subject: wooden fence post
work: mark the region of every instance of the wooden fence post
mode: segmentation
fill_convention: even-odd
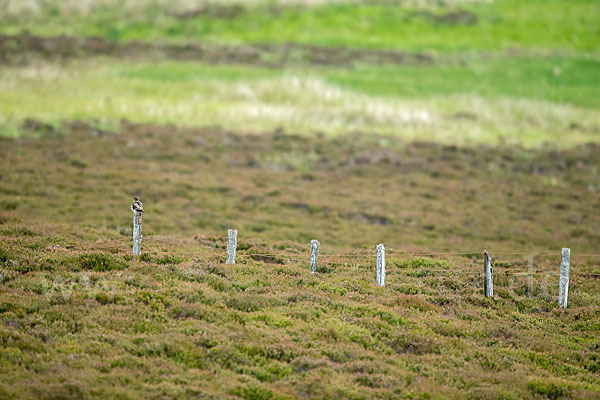
[[[133,256],[139,256],[141,251],[142,233],[142,212],[134,212],[133,221]]]
[[[485,297],[493,297],[493,278],[491,258],[489,256],[487,250],[484,253],[484,291]]]
[[[567,308],[568,292],[570,269],[570,248],[562,248],[561,265],[560,269],[559,290],[559,296],[558,301],[559,307],[563,308]]]
[[[311,239],[310,256],[310,273],[314,275],[316,272],[317,263],[317,259],[319,251],[320,246],[320,242],[314,239],[312,241]]]
[[[385,279],[386,275],[385,266],[385,248],[383,244],[378,244],[377,247],[376,270],[376,285],[383,287],[385,286]]]
[[[228,232],[227,253],[226,258],[226,264],[235,264],[235,260],[237,244],[237,230],[229,229]]]

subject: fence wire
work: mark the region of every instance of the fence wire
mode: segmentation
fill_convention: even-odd
[[[356,263],[369,259],[375,260],[375,252],[371,253],[362,252],[358,253],[319,254],[318,258],[320,266],[328,267],[360,265]],[[484,251],[480,251],[437,252],[398,252],[390,251],[386,256],[388,263],[407,258],[416,257],[461,256],[483,255]],[[273,260],[300,261],[309,262],[310,256],[308,252],[306,254],[277,252],[248,252],[238,249],[237,256],[244,258],[272,258]],[[549,276],[556,274],[556,270],[527,271],[510,269],[510,270],[495,265],[494,274],[498,276],[530,277]],[[448,275],[476,275],[480,273],[479,269],[471,271],[453,271],[448,269],[402,268],[389,273],[395,274],[401,271],[406,273],[419,274],[417,273]],[[511,252],[487,250],[491,256],[526,256],[542,258],[561,257],[561,252],[550,253]],[[571,269],[571,275],[575,277],[582,276],[598,278],[600,273],[578,271]],[[181,242],[160,238],[146,238],[151,242],[158,242],[181,247]],[[596,257],[600,258],[600,254],[571,254],[571,258],[589,258]],[[202,252],[177,252],[178,256],[198,257]],[[211,250],[212,255],[223,259],[224,255],[216,254],[216,250],[224,250],[225,246],[214,249],[203,247],[207,250]],[[503,262],[518,261],[523,261],[523,257],[516,259],[502,260]],[[336,259],[349,259],[345,262],[335,262]],[[162,251],[157,248],[153,251]]]
[[[387,252],[386,257],[404,257],[427,256],[458,255],[456,256],[477,255],[483,255],[485,251],[478,250],[474,251],[442,252],[405,252],[397,253],[393,251]],[[545,257],[561,257],[561,252],[551,253],[513,252],[487,250],[488,254],[493,255],[509,255],[522,256]],[[329,254],[319,254],[319,258],[367,258],[374,257],[375,252],[371,253],[351,253]],[[242,254],[259,256],[272,257],[299,258],[304,258],[304,256],[299,254],[271,253],[242,253],[243,250],[238,250],[238,254]],[[162,238],[150,237],[152,238],[144,238],[145,241],[151,241],[165,243],[178,246],[182,243]],[[571,258],[576,257],[600,257],[600,254],[571,254]],[[187,254],[196,254],[198,253],[184,252]],[[181,251],[179,254],[183,254]]]

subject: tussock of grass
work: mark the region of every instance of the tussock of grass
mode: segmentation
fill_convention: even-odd
[[[0,248],[0,261],[1,263],[5,263],[13,258],[13,257],[12,253],[8,250],[3,248]]]
[[[569,392],[568,386],[564,386],[563,384],[541,380],[533,380],[527,383],[527,387],[532,393],[543,396],[543,397],[554,400],[563,398],[570,397]]]
[[[72,265],[77,270],[89,270],[99,272],[103,272],[121,270],[127,267],[126,263],[111,255],[100,253],[93,253],[91,254],[81,254],[71,260],[67,261],[67,265]]]
[[[142,253],[139,259],[142,261],[149,262],[166,265],[171,264],[180,264],[183,260],[177,256],[168,254],[164,254],[160,256],[152,255],[148,253]]]
[[[416,257],[396,263],[396,267],[401,268],[419,269],[423,268],[432,269],[444,269],[448,268],[448,263],[443,260],[427,258],[423,257]]]

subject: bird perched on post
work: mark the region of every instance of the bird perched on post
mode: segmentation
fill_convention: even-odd
[[[134,197],[133,200],[131,207],[132,212],[135,214],[140,214],[144,212],[142,204],[138,197]]]

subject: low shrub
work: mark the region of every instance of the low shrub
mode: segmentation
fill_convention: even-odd
[[[266,308],[276,305],[276,301],[262,296],[254,295],[237,295],[229,298],[226,303],[227,307],[236,309],[240,311],[246,312],[250,312],[259,311]]]
[[[392,349],[398,353],[409,353],[418,355],[429,354],[440,354],[440,347],[438,343],[436,343],[430,335],[411,333],[403,333],[390,339],[388,344]]]
[[[142,253],[139,258],[140,261],[152,263],[165,265],[172,264],[180,264],[183,260],[175,255],[165,254],[161,256],[154,256],[148,253]]]
[[[568,388],[554,382],[549,382],[541,380],[535,380],[528,382],[527,387],[532,393],[544,396],[549,399],[553,400],[557,400],[568,395]]]
[[[329,274],[335,272],[335,265],[331,264],[317,264],[316,271],[318,273],[325,274]]]
[[[268,400],[275,399],[274,393],[269,389],[259,386],[253,385],[243,387],[239,387],[232,390],[232,394],[236,395],[246,400]]]
[[[4,263],[11,259],[13,257],[12,253],[7,250],[3,248],[0,248],[0,263]]]
[[[406,260],[402,260],[395,263],[395,267],[400,268],[418,269],[425,268],[447,268],[451,265],[445,260],[428,258],[424,257],[416,257]]]
[[[127,264],[119,259],[104,253],[90,253],[88,254],[81,254],[67,262],[68,264],[72,264],[77,270],[83,269],[84,270],[90,270],[100,272],[104,272],[116,270],[121,270],[127,268]]]

